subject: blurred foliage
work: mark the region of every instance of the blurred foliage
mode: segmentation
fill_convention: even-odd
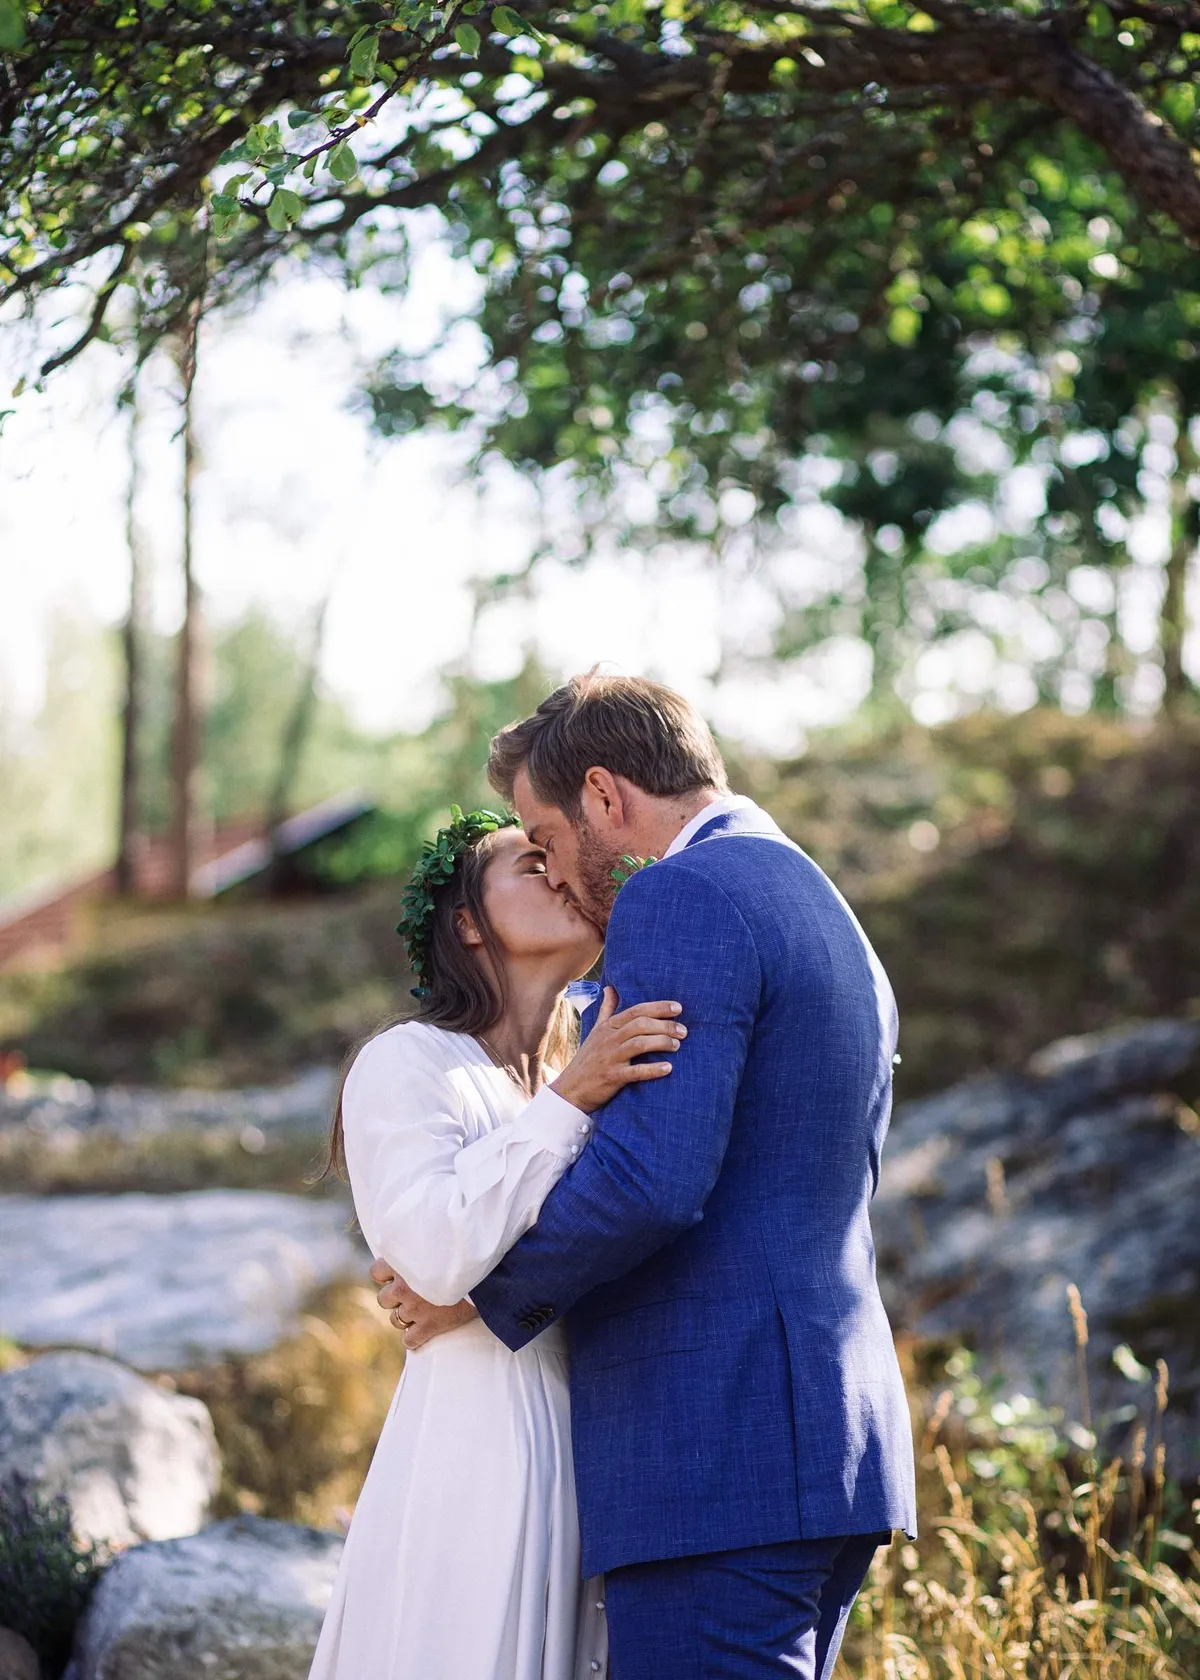
[[[51,619],[43,699],[31,718],[0,690],[0,778],[8,795],[0,838],[0,894],[110,861],[115,833],[119,739],[117,651],[114,634],[91,619],[62,610]],[[303,676],[303,657],[285,627],[258,610],[211,628],[205,662],[209,695],[203,727],[203,802],[210,821],[263,816],[274,780],[288,712]],[[149,832],[164,831],[169,815],[169,746],[172,706],[173,638],[149,632],[142,636],[144,707],[139,741],[142,823]],[[379,758],[377,743],[354,729],[338,701],[320,694],[295,796],[302,805],[341,791]]]
[[[252,5],[196,0],[144,9],[98,0],[82,29],[70,9],[28,4],[0,99],[0,174],[16,188],[0,231],[0,292],[32,300],[77,278],[93,285],[96,305],[51,366],[101,332],[146,352],[203,288],[212,307],[255,289],[284,255],[333,261],[348,279],[403,293],[412,272],[407,211],[437,208],[456,256],[476,273],[472,366],[454,319],[422,354],[395,351],[367,384],[374,421],[389,435],[444,422],[529,472],[548,495],[546,554],[572,563],[597,543],[692,543],[705,559],[774,593],[778,611],[771,657],[798,659],[839,637],[862,637],[872,649],[875,697],[893,708],[922,650],[959,637],[989,644],[1001,669],[979,691],[994,699],[1021,669],[1033,700],[1149,710],[1157,697],[1145,647],[1127,645],[1121,599],[1129,525],[1170,484],[1171,550],[1161,612],[1160,679],[1173,709],[1189,689],[1180,668],[1187,561],[1195,544],[1200,192],[1196,161],[1200,13],[1194,7],[1014,0],[842,0],[824,7],[741,0],[566,0],[514,12],[479,1]],[[849,521],[850,545],[831,560],[805,523],[818,504]],[[1012,469],[1025,468],[1026,511],[1011,505]]]
[[[58,1680],[70,1656],[74,1631],[106,1559],[95,1545],[82,1543],[73,1535],[70,1511],[65,1500],[46,1500],[31,1489],[20,1487],[0,1494],[0,1626],[25,1638],[38,1654],[46,1680]]]
[[[80,871],[103,864],[110,855],[115,824],[119,748],[114,721],[117,709],[118,677],[115,645],[89,621],[71,613],[60,613],[50,624],[41,703],[31,718],[0,677],[0,785],[3,789],[3,820],[0,824],[0,895],[33,885],[46,875]]]
[[[43,701],[30,718],[0,689],[0,780],[9,794],[0,831],[0,895],[110,861],[115,830],[118,741],[116,648],[113,634],[93,621],[63,612],[53,619]],[[356,786],[381,803],[381,815],[350,835],[317,848],[316,863],[331,885],[341,886],[402,870],[451,800],[464,793],[476,803],[487,791],[482,771],[488,743],[499,727],[538,702],[549,684],[532,663],[513,679],[488,685],[449,672],[442,680],[443,700],[432,725],[418,734],[373,735],[357,727],[340,701],[319,687],[293,793],[293,805],[301,809]],[[305,676],[304,653],[287,626],[258,608],[211,627],[207,637],[200,802],[204,821],[264,820],[275,781],[289,713]],[[172,704],[173,640],[149,631],[143,635],[144,710],[139,742],[142,825],[150,833],[165,832],[170,812],[169,756]]]
[[[960,1680],[980,1674],[1007,1680],[1191,1680],[1200,1662],[1200,1574],[1196,1563],[1200,1502],[1166,1480],[1166,1464],[1157,1448],[1166,1396],[1166,1369],[1160,1371],[1156,1399],[1133,1426],[1123,1456],[1106,1463],[1095,1457],[1093,1432],[1083,1423],[1043,1410],[1033,1398],[983,1385],[966,1350],[954,1350],[944,1362],[940,1392],[917,1391],[925,1415],[917,1419],[919,1539],[879,1551],[854,1610],[838,1670],[838,1680]],[[1080,1417],[1087,1418],[1087,1392],[1080,1396]]]
[[[918,1095],[987,1068],[1018,1064],[1049,1041],[1130,1018],[1187,1010],[1200,999],[1200,727],[1183,721],[1167,733],[1044,709],[1009,718],[982,713],[933,731],[900,721],[883,731],[857,726],[815,739],[804,758],[782,763],[730,749],[733,784],[759,798],[835,878],[859,913],[896,986],[903,1023],[898,1095]],[[331,847],[329,867],[362,879],[380,867],[386,879],[311,905],[215,904],[186,913],[108,914],[93,952],[57,974],[0,978],[0,1042],[22,1048],[32,1063],[99,1080],[240,1085],[287,1077],[304,1063],[336,1061],[360,1037],[408,1006],[409,977],[395,928],[402,882],[388,873],[412,832],[411,858],[454,800],[478,798],[484,739],[499,721],[526,709],[529,697],[502,686],[475,692],[465,715],[439,720],[402,750],[419,772],[398,786],[414,801],[404,816],[383,816],[362,846]]]
[[[326,1291],[311,1304],[297,1333],[269,1352],[170,1379],[178,1389],[202,1399],[211,1411],[223,1462],[223,1476],[216,1503],[217,1516],[244,1511],[329,1527],[347,1524],[358,1494],[404,1362],[403,1342],[366,1288],[340,1284]]]
[[[0,170],[11,191],[0,233],[0,283],[9,295],[32,297],[61,285],[102,252],[110,256],[90,332],[99,331],[118,285],[140,286],[153,331],[177,325],[188,285],[171,253],[187,239],[209,175],[219,177],[211,210],[225,283],[259,272],[285,249],[342,251],[359,223],[388,228],[380,209],[440,205],[468,239],[484,237],[490,211],[503,241],[475,259],[524,308],[568,331],[554,308],[568,271],[575,291],[623,272],[629,285],[680,278],[680,333],[724,262],[790,228],[807,244],[816,302],[865,269],[883,274],[898,233],[932,250],[975,209],[1001,207],[1036,159],[1061,178],[1104,175],[1146,226],[1192,235],[1200,228],[1200,185],[1189,149],[1198,133],[1193,79],[1200,41],[1190,10],[943,1],[928,13],[909,0],[846,0],[826,8],[772,5],[771,0],[573,0],[516,11],[478,1],[256,5],[190,0],[142,11],[123,0],[94,0],[86,19],[33,0],[6,41],[8,73],[0,107]],[[967,302],[990,323],[1006,313],[1006,274],[985,272]],[[508,219],[530,187],[555,214]],[[400,123],[371,121],[393,96],[402,95]],[[575,237],[577,262],[543,266]],[[874,287],[867,295],[892,310],[912,308]],[[1055,308],[1053,268],[1042,291]]]
[[[402,947],[393,930],[398,913],[399,891],[387,889],[363,896],[281,906],[240,902],[166,915],[113,913],[105,919],[91,955],[57,973],[6,976],[0,986],[0,1019],[6,1040],[20,1043],[33,1066],[62,1069],[94,1081],[209,1085],[256,1084],[289,1077],[300,1065],[338,1062],[349,1046],[396,1012],[409,986]]]
[[[265,816],[276,778],[285,730],[300,687],[307,680],[304,649],[290,627],[261,609],[252,608],[239,618],[214,624],[208,634],[203,666],[201,801],[206,819],[216,822]],[[300,808],[342,791],[373,768],[380,754],[377,741],[355,728],[340,700],[319,688],[299,767],[293,802]],[[145,714],[140,743],[143,824],[152,832],[166,830],[170,809],[170,737],[173,702],[174,638],[150,633],[143,636],[145,675]]]
[[[930,732],[900,724],[888,735],[836,736],[793,764],[735,760],[735,775],[830,872],[853,903],[892,978],[900,1003],[902,1064],[896,1085],[900,1097],[936,1090],[979,1070],[1019,1064],[1051,1040],[1129,1019],[1200,1007],[1200,727],[1150,733],[1098,718],[1070,719],[1048,708],[1005,719],[980,714]]]

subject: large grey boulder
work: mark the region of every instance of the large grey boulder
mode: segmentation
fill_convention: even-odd
[[[22,1484],[49,1498],[64,1497],[79,1537],[119,1548],[147,1539],[162,1540],[193,1533],[206,1521],[221,1469],[211,1419],[201,1400],[166,1392],[120,1365],[90,1353],[50,1354],[0,1376],[0,1491]]]
[[[102,1577],[78,1633],[68,1680],[250,1680],[305,1680],[330,1594],[342,1546],[340,1537],[313,1529],[246,1516],[215,1524],[188,1539],[143,1546],[124,1553]]]
[[[141,1370],[175,1370],[269,1349],[296,1326],[304,1299],[316,1288],[341,1277],[363,1278],[370,1257],[347,1233],[347,1210],[341,1202],[263,1191],[209,1190],[171,1195],[132,1194],[0,1198],[0,1333],[29,1348],[75,1346],[108,1353]]]
[[[897,1109],[873,1212],[882,1287],[894,1322],[924,1337],[966,1341],[977,1349],[984,1369],[1080,1418],[1081,1412],[1067,1285],[1077,1285],[1090,1319],[1089,1365],[1093,1410],[1107,1419],[1113,1445],[1128,1431],[1134,1407],[1148,1417],[1151,1384],[1119,1348],[1126,1345],[1145,1369],[1162,1357],[1170,1366],[1173,1395],[1168,1434],[1175,1474],[1200,1466],[1200,1129],[1193,1105],[1200,1090],[1200,1022],[1163,1019],[1056,1044],[1034,1057],[1025,1072],[978,1079]]]

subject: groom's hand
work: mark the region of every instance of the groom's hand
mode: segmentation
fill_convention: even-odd
[[[397,1276],[385,1260],[379,1259],[371,1266],[370,1277],[379,1287],[377,1297],[379,1305],[388,1312],[391,1323],[403,1332],[406,1350],[415,1351],[437,1336],[467,1323],[479,1316],[471,1301],[465,1300],[451,1306],[439,1306],[428,1302],[414,1292],[403,1279]]]

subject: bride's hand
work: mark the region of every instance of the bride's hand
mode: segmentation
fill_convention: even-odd
[[[552,1083],[552,1088],[569,1103],[587,1113],[603,1106],[628,1083],[663,1078],[673,1070],[670,1060],[636,1064],[634,1058],[648,1053],[677,1051],[688,1029],[675,1018],[682,1012],[680,1003],[662,1000],[641,1004],[616,1013],[618,998],[613,987],[606,987],[596,1024],[567,1067]]]

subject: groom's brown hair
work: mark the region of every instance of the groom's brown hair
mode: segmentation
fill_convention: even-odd
[[[486,773],[493,788],[511,803],[516,775],[524,766],[538,800],[558,807],[573,821],[580,817],[583,780],[589,768],[600,766],[658,797],[681,796],[702,790],[728,791],[725,766],[706,722],[686,699],[666,686],[645,679],[604,675],[594,670],[575,677],[547,697],[533,715],[502,730],[492,741]]]

